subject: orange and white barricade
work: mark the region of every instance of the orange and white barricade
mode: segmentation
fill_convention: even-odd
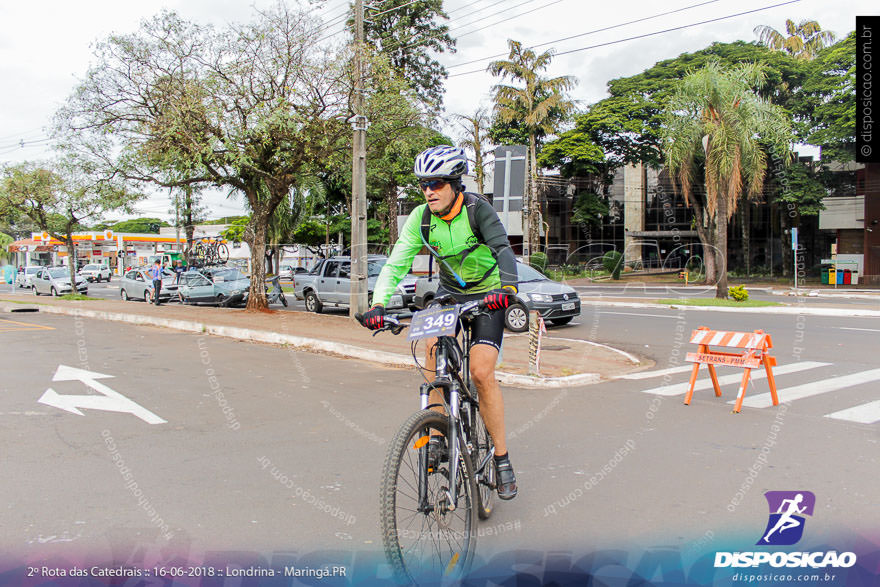
[[[690,343],[699,345],[698,351],[686,353],[686,361],[694,363],[684,404],[689,404],[692,398],[699,368],[702,363],[707,365],[717,398],[722,395],[714,365],[723,365],[744,368],[744,373],[733,412],[739,413],[742,405],[752,369],[764,366],[770,389],[773,405],[779,404],[772,368],[777,365],[775,357],[770,356],[769,351],[772,346],[771,336],[759,329],[751,333],[730,331],[716,331],[703,326],[693,331]],[[738,353],[724,352],[710,350],[714,346],[743,349]]]

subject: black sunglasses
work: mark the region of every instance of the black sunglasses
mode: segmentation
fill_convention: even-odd
[[[430,189],[433,191],[435,191],[445,186],[448,182],[444,179],[434,179],[432,180],[423,180],[419,181],[419,185],[423,191]]]

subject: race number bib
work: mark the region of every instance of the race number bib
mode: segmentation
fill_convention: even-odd
[[[411,340],[449,335],[454,337],[459,314],[459,309],[457,305],[450,306],[439,306],[416,312],[413,316],[409,330],[408,339]]]

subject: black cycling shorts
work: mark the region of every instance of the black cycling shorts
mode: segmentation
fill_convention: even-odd
[[[504,312],[500,310],[477,316],[473,323],[472,331],[471,346],[478,344],[485,344],[491,346],[500,351],[502,343],[504,330]],[[488,292],[473,294],[464,294],[455,292],[451,292],[441,287],[436,292],[436,298],[446,295],[452,295],[458,304],[476,300],[481,300],[486,296]]]

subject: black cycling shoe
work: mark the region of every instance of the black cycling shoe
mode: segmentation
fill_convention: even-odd
[[[437,468],[441,463],[448,462],[448,452],[446,448],[446,443],[444,437],[440,436],[432,436],[429,441],[427,447],[427,463],[429,471]]]
[[[499,498],[503,500],[510,500],[517,496],[517,488],[515,475],[509,460],[507,457],[495,461],[497,476],[497,490]]]

